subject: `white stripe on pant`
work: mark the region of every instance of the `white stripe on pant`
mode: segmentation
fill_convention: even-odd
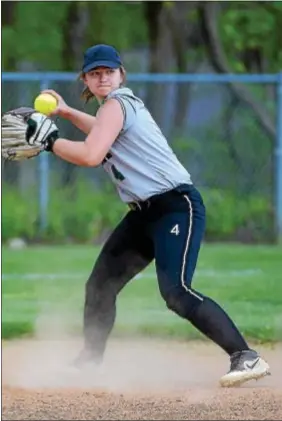
[[[185,291],[194,296],[201,301],[203,301],[202,297],[198,295],[188,287],[185,283],[185,272],[187,260],[187,256],[189,248],[191,237],[193,226],[193,211],[192,204],[188,196],[187,195],[183,195],[183,196],[187,202],[189,207],[189,223],[187,237],[182,261],[181,276],[181,284]]]

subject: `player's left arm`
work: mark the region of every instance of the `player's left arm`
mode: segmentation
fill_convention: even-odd
[[[120,103],[114,99],[110,99],[100,108],[96,118],[96,121],[84,142],[78,142],[60,138],[56,140],[53,146],[53,150],[54,154],[67,161],[76,165],[94,167],[100,165],[112,145],[118,136],[123,127],[124,119],[124,115]]]

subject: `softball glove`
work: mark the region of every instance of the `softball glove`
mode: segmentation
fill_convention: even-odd
[[[10,111],[3,114],[1,118],[1,136],[2,134],[1,151],[2,157],[7,160],[22,160],[34,157],[38,155],[43,151],[52,151],[53,145],[59,136],[58,128],[52,120],[44,115],[35,111],[34,109],[26,107],[21,107]]]

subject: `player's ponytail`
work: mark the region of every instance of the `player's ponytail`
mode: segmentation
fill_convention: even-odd
[[[94,96],[91,91],[90,91],[88,87],[85,87],[82,92],[81,94],[81,98],[86,102],[84,103],[88,103],[93,97],[94,99]]]
[[[126,84],[126,71],[124,67],[122,66],[121,65],[120,70],[121,74],[123,78],[123,80],[121,84],[121,86],[125,86]]]
[[[88,103],[90,99],[94,98],[94,96],[87,86],[85,86],[80,96],[86,102],[84,103]],[[80,72],[77,78],[77,80],[83,80],[85,75],[85,73],[84,72]]]

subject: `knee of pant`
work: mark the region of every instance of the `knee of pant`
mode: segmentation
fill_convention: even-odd
[[[181,317],[189,320],[195,310],[202,301],[200,296],[196,296],[188,290],[187,291],[182,288],[175,287],[164,294],[162,294],[168,308],[177,314]]]
[[[85,288],[85,300],[86,304],[96,308],[106,308],[113,305],[115,302],[115,294],[113,294],[112,289],[105,283],[104,287],[100,286],[95,283],[93,278],[90,278],[87,282]]]

